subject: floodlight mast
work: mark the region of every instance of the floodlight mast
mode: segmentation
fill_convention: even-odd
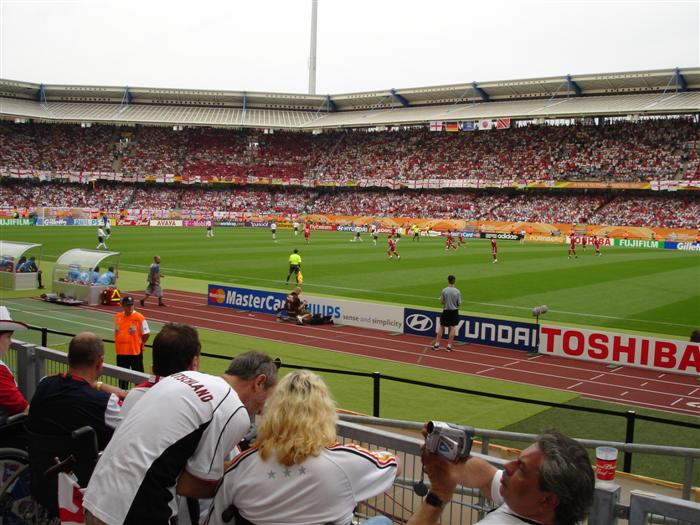
[[[311,28],[310,45],[309,72],[309,81],[308,94],[316,94],[316,59],[317,37],[317,20],[318,0],[312,0]]]

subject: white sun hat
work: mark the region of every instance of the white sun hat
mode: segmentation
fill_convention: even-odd
[[[16,331],[20,331],[27,330],[28,326],[24,323],[12,320],[8,309],[4,306],[0,306],[0,332]]]

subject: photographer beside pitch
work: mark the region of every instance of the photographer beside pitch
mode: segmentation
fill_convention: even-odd
[[[477,523],[481,524],[520,525],[573,525],[585,518],[592,503],[595,484],[594,474],[585,448],[579,443],[555,430],[547,430],[537,437],[534,443],[521,452],[517,460],[508,462],[502,471],[480,458],[458,456],[454,462],[429,451],[430,447],[429,424],[422,430],[428,441],[422,452],[423,468],[430,478],[431,487],[426,498],[412,518],[408,521],[408,525],[434,525],[438,523],[444,507],[450,500],[457,485],[480,489],[484,496],[498,506]]]

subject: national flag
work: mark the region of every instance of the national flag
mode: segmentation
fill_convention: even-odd
[[[458,132],[459,130],[459,124],[456,122],[449,122],[445,124],[445,131],[450,132]]]
[[[488,130],[492,129],[493,125],[493,121],[489,119],[484,119],[486,120],[480,120],[479,123],[479,129],[482,130]]]
[[[498,118],[496,122],[496,128],[499,129],[506,129],[510,128],[511,120],[510,118]]]
[[[437,132],[442,131],[442,127],[443,123],[440,121],[430,121],[430,131],[433,132]]]
[[[62,525],[73,525],[84,524],[83,492],[75,478],[61,471],[58,475],[58,497],[59,517]]]
[[[476,123],[472,121],[465,121],[460,123],[460,127],[461,131],[475,131],[477,128]]]

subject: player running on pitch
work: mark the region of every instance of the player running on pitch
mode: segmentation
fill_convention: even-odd
[[[577,258],[576,249],[576,238],[574,234],[572,233],[569,237],[569,247],[567,251],[567,255],[570,260],[572,253],[574,256],[574,258]]]
[[[388,247],[387,254],[389,259],[391,259],[393,254],[397,259],[400,259],[400,255],[397,253],[396,248],[396,243],[391,234],[388,238]]]
[[[595,250],[595,256],[601,256],[602,254],[600,250],[601,241],[598,237],[594,235],[593,238],[592,242],[594,246]]]
[[[413,235],[413,237],[412,241],[419,241],[420,239],[420,230],[418,226],[414,224],[412,227]]]
[[[498,262],[497,257],[498,248],[497,246],[497,242],[495,238],[491,238],[491,248],[493,263],[497,263]]]
[[[463,237],[463,232],[459,231],[457,236],[458,246],[464,245],[466,244]]]
[[[449,251],[450,248],[457,250],[457,247],[454,242],[454,238],[452,233],[451,230],[448,230],[447,235],[445,247],[445,251]]]
[[[376,247],[377,244],[378,236],[378,229],[377,225],[373,223],[370,228],[371,230],[371,236],[373,243]]]
[[[304,234],[305,242],[308,244],[310,241],[310,224],[308,223],[307,222],[304,226]]]

